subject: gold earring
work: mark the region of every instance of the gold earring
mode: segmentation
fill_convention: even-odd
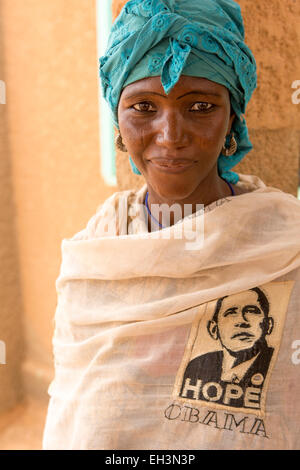
[[[230,142],[230,147],[228,148],[226,148],[226,136],[224,142],[222,149],[222,154],[228,157],[231,156],[236,153],[237,147],[237,143],[234,137],[234,134],[232,134]]]
[[[120,133],[119,132],[115,140],[115,143],[118,149],[123,152],[127,152],[127,149],[122,140],[122,137]]]

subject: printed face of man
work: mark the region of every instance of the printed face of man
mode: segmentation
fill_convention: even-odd
[[[265,314],[258,301],[258,296],[256,292],[252,291],[240,293],[223,300],[218,316],[217,324],[212,321],[210,327],[210,332],[215,339],[219,338],[223,346],[228,350],[234,352],[252,348],[259,339],[263,336],[270,333],[272,326],[272,319],[267,319]]]

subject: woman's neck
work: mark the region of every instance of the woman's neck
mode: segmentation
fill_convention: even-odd
[[[212,185],[207,183],[200,186],[190,195],[182,199],[162,197],[158,193],[154,191],[152,187],[148,185],[148,207],[152,217],[148,213],[148,231],[154,231],[169,226],[173,225],[184,217],[188,215],[192,214],[215,201],[232,195],[231,189],[226,181],[219,177],[218,176],[216,184]],[[242,190],[235,185],[232,186],[236,195],[241,194]],[[154,217],[162,226],[161,228],[153,219]]]

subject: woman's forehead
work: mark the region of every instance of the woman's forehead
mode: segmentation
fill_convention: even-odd
[[[209,95],[224,96],[229,93],[226,87],[220,84],[207,79],[206,78],[182,75],[169,93],[166,94],[162,85],[160,76],[143,78],[126,86],[123,90],[122,95],[126,98],[134,94],[143,92],[154,93],[158,93],[164,96],[171,98],[181,94],[194,92]]]

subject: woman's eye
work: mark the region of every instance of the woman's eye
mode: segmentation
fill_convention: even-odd
[[[206,102],[197,102],[191,107],[191,111],[209,111],[215,106],[211,104]]]
[[[145,102],[141,102],[134,105],[133,106],[134,109],[141,112],[145,112],[154,111],[154,110],[153,106],[149,103]]]

